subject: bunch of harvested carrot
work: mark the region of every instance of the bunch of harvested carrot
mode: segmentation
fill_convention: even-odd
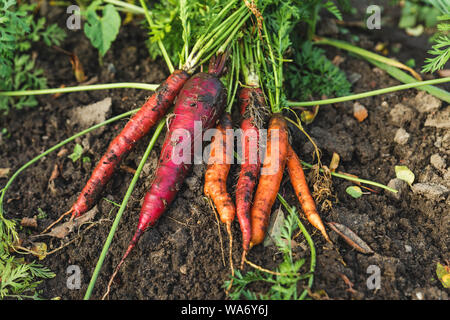
[[[106,297],[113,280],[119,269],[146,229],[154,225],[174,199],[192,164],[192,156],[195,143],[192,138],[201,141],[202,136],[194,136],[195,122],[201,122],[202,130],[206,130],[214,126],[225,105],[226,93],[224,86],[218,78],[222,72],[224,64],[225,56],[222,56],[218,61],[217,65],[211,65],[208,73],[198,73],[189,79],[181,90],[174,107],[174,116],[171,120],[169,127],[162,149],[157,170],[150,189],[145,196],[140,215],[137,229],[123,257],[116,268],[110,280],[107,291],[104,297]],[[180,136],[174,141],[173,137],[180,130],[186,134]]]
[[[119,164],[132,149],[140,139],[146,135],[150,130],[167,112],[172,105],[180,90],[199,65],[201,65],[215,53],[227,46],[235,36],[237,31],[249,16],[244,4],[233,10],[239,0],[228,0],[222,9],[211,21],[204,34],[199,36],[189,56],[185,48],[184,56],[186,60],[180,59],[180,69],[173,72],[158,88],[142,107],[129,121],[122,131],[110,144],[106,152],[99,161],[81,193],[71,208],[43,231],[45,233],[65,216],[71,213],[71,218],[77,217],[85,213],[94,206],[105,186],[111,178]]]
[[[112,282],[119,269],[146,229],[154,225],[174,199],[182,184],[193,162],[194,146],[202,141],[204,131],[213,127],[225,108],[227,95],[225,87],[219,79],[223,72],[227,58],[226,49],[234,39],[238,30],[249,16],[245,6],[241,6],[220,25],[228,38],[222,38],[222,45],[216,50],[216,55],[210,61],[208,73],[201,72],[196,74],[186,81],[177,98],[167,134],[162,149],[157,170],[150,189],[144,198],[137,229],[123,257],[116,268],[109,282],[104,298],[108,295]],[[223,217],[223,221],[230,224],[235,215],[232,211]],[[200,122],[203,134],[198,134],[195,130]],[[201,59],[198,55],[193,54],[194,50],[191,54],[192,59]],[[231,125],[231,121],[222,123],[226,127]]]
[[[263,242],[266,234],[272,208],[278,193],[286,165],[287,165],[290,179],[305,215],[312,225],[321,231],[326,240],[329,241],[325,228],[318,213],[306,181],[300,161],[288,141],[288,133],[287,122],[282,114],[283,102],[281,90],[283,79],[283,54],[287,47],[281,40],[289,30],[290,22],[288,13],[284,16],[277,16],[282,20],[278,26],[279,30],[274,30],[269,34],[266,23],[262,22],[264,38],[270,65],[261,54],[257,56],[262,66],[267,79],[273,79],[274,83],[267,85],[266,92],[272,115],[268,126],[267,143],[261,172],[250,213],[251,222],[250,227],[251,233],[250,248]],[[245,261],[245,255],[246,249],[244,244],[243,260]]]

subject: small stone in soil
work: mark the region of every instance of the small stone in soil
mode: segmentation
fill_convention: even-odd
[[[440,199],[448,193],[448,188],[444,186],[439,184],[429,183],[417,183],[412,186],[413,193],[417,193],[423,195],[429,199],[438,200]]]
[[[180,268],[180,273],[182,273],[184,275],[188,274],[187,273],[187,267],[186,265],[182,265]]]
[[[350,73],[347,78],[348,78],[348,80],[351,84],[355,84],[357,81],[361,79],[362,75],[358,73]]]
[[[401,145],[405,145],[408,142],[410,135],[405,129],[401,128],[399,128],[396,132],[394,139],[395,142]]]
[[[405,251],[408,253],[412,252],[412,247],[408,245],[405,245]]]
[[[394,107],[390,112],[391,119],[392,123],[400,127],[404,124],[411,121],[414,117],[415,113],[414,110],[408,107],[401,103],[399,103],[394,106]]]
[[[368,116],[368,112],[364,105],[358,102],[355,102],[353,106],[353,114],[356,119],[360,122],[364,121]]]
[[[429,114],[426,120],[424,125],[433,127],[440,128],[450,129],[450,104],[446,109],[433,113]]]
[[[444,170],[446,167],[446,163],[444,159],[438,154],[433,154],[430,158],[430,162],[436,169],[440,170]]]
[[[442,103],[441,100],[440,100],[429,94],[424,91],[420,91],[413,100],[410,101],[411,104],[418,112],[423,113],[429,113],[437,111],[440,107]]]
[[[404,196],[407,191],[407,186],[408,186],[406,182],[397,178],[395,178],[390,180],[387,186],[394,189],[398,191],[397,193],[392,192],[387,190],[385,192],[388,196],[394,199],[399,200],[404,197]]]
[[[439,148],[441,148],[448,152],[450,155],[450,131],[446,132],[448,133],[445,133],[441,140],[441,144]]]
[[[107,119],[111,112],[112,100],[109,96],[106,98],[93,104],[88,105],[75,108],[74,110],[70,112],[70,116],[72,123],[79,124],[83,129],[99,123],[103,122]]]

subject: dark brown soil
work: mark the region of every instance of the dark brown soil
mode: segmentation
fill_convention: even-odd
[[[447,195],[440,199],[425,198],[406,187],[398,200],[381,190],[353,199],[344,191],[352,183],[333,177],[333,206],[331,210],[320,212],[324,220],[342,223],[359,235],[377,253],[371,256],[358,253],[329,229],[335,249],[331,249],[305,219],[305,226],[312,235],[317,252],[317,263],[313,292],[324,290],[331,299],[448,299],[448,293],[436,277],[436,263],[450,259],[449,240],[450,213]],[[191,173],[189,187],[185,184],[170,208],[155,227],[147,231],[119,274],[110,294],[110,299],[226,299],[223,285],[230,275],[229,266],[223,264],[216,219],[202,193],[204,165],[196,165]],[[445,183],[444,173],[430,165],[430,156],[436,153],[448,159],[450,150],[440,142],[449,129],[423,126],[428,114],[415,112],[414,118],[402,125],[411,135],[407,144],[400,145],[393,141],[398,126],[391,122],[390,110],[398,103],[407,101],[417,95],[418,91],[408,90],[360,100],[369,111],[369,117],[360,124],[352,117],[353,102],[323,106],[314,122],[306,128],[323,152],[322,163],[328,164],[334,151],[342,157],[339,170],[385,184],[395,177],[394,165],[407,165],[416,175],[416,181]],[[8,116],[0,118],[0,128],[6,128],[11,135],[0,139],[0,166],[14,171],[38,154],[80,130],[79,126],[71,121],[69,114],[73,108],[99,101],[107,97],[112,97],[112,116],[140,106],[149,93],[141,90],[118,89],[65,94],[56,99],[51,96],[39,96],[39,107],[25,111],[13,110]],[[85,154],[91,158],[91,163],[72,162],[67,156],[57,157],[57,152],[50,154],[21,174],[8,191],[5,207],[8,219],[37,216],[39,207],[49,216],[39,222],[39,231],[70,208],[108,144],[123,126],[125,119],[80,138],[77,142],[89,147]],[[169,74],[162,61],[150,61],[144,44],[145,32],[137,26],[129,25],[122,28],[118,39],[104,58],[103,68],[98,65],[97,54],[80,31],[72,32],[62,47],[77,54],[89,78],[98,77],[98,83],[125,82],[159,83]],[[100,222],[82,235],[80,239],[40,262],[56,273],[56,277],[41,283],[42,296],[46,298],[82,299],[118,208],[102,198],[95,220]],[[98,299],[102,296],[114,268],[122,256],[136,228],[141,201],[150,184],[152,172],[160,150],[162,136],[148,160],[150,164],[139,181],[121,221],[93,292],[93,298]],[[348,75],[358,74],[362,77],[351,88],[356,93],[399,84],[383,72],[379,72],[367,63],[341,52],[326,48],[330,59],[338,54],[346,58],[340,66]],[[50,87],[76,85],[68,57],[43,45],[36,48],[38,65],[44,69]],[[103,197],[120,204],[133,175],[120,169],[105,190]],[[253,249],[248,259],[269,269],[275,268],[279,257],[274,248],[261,246]],[[311,143],[292,129],[293,148],[308,162],[313,163]],[[67,289],[67,269],[71,264],[81,267],[82,281],[80,290]],[[366,284],[370,264],[379,267],[381,274],[381,289],[372,291]],[[149,136],[124,161],[129,167],[136,168],[148,142]],[[362,47],[373,49],[381,34],[368,34],[353,28],[360,38]],[[233,226],[234,244],[233,259],[240,262],[240,233],[237,221]],[[281,191],[292,205],[298,206],[286,177]],[[54,193],[47,187],[55,163],[60,166],[61,174],[55,181]],[[309,251],[304,240],[300,236],[296,255],[309,259]],[[58,247],[69,240],[44,239],[50,249]],[[420,49],[406,52],[419,61],[424,61]],[[341,276],[346,276],[354,285],[352,294]],[[223,246],[227,253],[226,231],[222,228]],[[403,54],[411,41],[393,40],[404,44]],[[75,144],[71,143],[65,147],[71,152]],[[30,233],[22,229],[23,236]]]

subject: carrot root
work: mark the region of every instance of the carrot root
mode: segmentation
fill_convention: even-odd
[[[269,125],[266,153],[261,174],[255,196],[253,206],[251,210],[251,235],[250,248],[263,242],[269,222],[272,207],[275,201],[282,179],[288,153],[288,135],[286,122],[281,114],[277,113],[272,115]]]
[[[324,225],[317,210],[315,203],[308,186],[302,166],[300,160],[295,152],[289,144],[288,149],[288,155],[287,166],[291,182],[294,189],[296,195],[301,205],[303,211],[306,217],[311,224],[322,233],[323,237],[329,242],[331,243],[331,240],[329,238]]]

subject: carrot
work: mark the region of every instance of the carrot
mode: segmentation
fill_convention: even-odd
[[[111,178],[116,169],[120,163],[133,148],[138,141],[149,132],[152,127],[164,116],[168,109],[173,103],[177,95],[189,77],[188,73],[182,70],[175,70],[158,88],[154,93],[144,104],[141,108],[128,122],[119,134],[110,144],[107,150],[97,164],[88,181],[70,210],[65,213],[43,231],[43,234],[68,214],[73,218],[81,216],[93,207],[105,186]]]
[[[235,206],[230,194],[227,191],[227,179],[232,160],[232,153],[230,153],[227,136],[228,130],[232,130],[232,122],[230,113],[226,112],[222,118],[220,123],[217,127],[217,132],[211,144],[210,155],[207,168],[205,175],[204,190],[204,194],[213,202],[222,223],[226,224],[226,228],[229,238],[229,257],[231,273],[234,275],[234,269],[232,255],[232,245],[233,239],[231,229],[231,225],[234,219],[236,212]]]
[[[92,174],[72,208],[72,215],[77,217],[83,214],[91,208],[95,203],[101,191],[110,179],[117,166],[141,138],[147,134],[150,130],[166,113],[168,109],[172,104],[180,90],[190,76],[183,70],[176,70],[160,85],[156,91],[144,104],[141,108],[129,121],[120,133],[110,144],[107,150],[98,163]]]
[[[240,113],[243,119],[241,123],[241,131],[242,161],[238,181],[236,187],[236,212],[242,234],[242,243],[243,251],[241,265],[242,268],[245,257],[249,249],[251,234],[250,212],[254,191],[259,175],[261,165],[259,155],[259,129],[255,122],[255,120],[248,110],[255,109],[264,108],[265,104],[262,90],[257,87],[244,87],[240,89],[239,96]]]
[[[328,236],[323,223],[317,211],[315,203],[308,186],[302,166],[300,160],[294,150],[293,150],[291,145],[288,145],[288,154],[287,167],[289,174],[290,179],[296,195],[301,205],[303,211],[308,220],[313,226],[319,230],[327,241],[331,242]]]
[[[276,199],[283,175],[288,153],[288,136],[287,125],[281,113],[274,113],[270,119],[267,138],[267,146],[261,174],[251,210],[251,235],[250,248],[263,242],[269,221],[272,207]]]
[[[159,163],[150,189],[145,196],[141,210],[137,229],[123,257],[116,268],[109,283],[107,292],[104,297],[108,294],[110,285],[121,266],[147,228],[153,226],[173,201],[192,165],[192,156],[195,143],[192,138],[202,140],[202,135],[194,136],[195,132],[196,122],[200,122],[203,131],[213,127],[217,119],[222,112],[225,105],[226,91],[222,83],[218,78],[224,67],[225,57],[223,56],[217,62],[213,59],[208,73],[198,73],[190,78],[181,89],[174,107],[174,115],[171,119],[159,159]],[[177,136],[180,131],[183,135]]]
[[[132,148],[140,138],[147,134],[151,127],[159,121],[172,104],[179,91],[188,78],[193,74],[196,68],[215,52],[224,52],[226,48],[235,37],[237,32],[250,15],[246,7],[243,3],[234,11],[234,7],[238,0],[229,0],[221,10],[213,17],[205,30],[205,34],[200,34],[190,52],[188,52],[188,42],[186,41],[183,54],[180,55],[180,70],[176,70],[159,88],[130,121],[118,136],[111,143],[106,153],[101,159],[77,200],[70,209],[43,231],[44,233],[63,218],[66,214],[71,214],[73,218],[81,215],[93,207],[101,191],[110,179],[118,164]],[[184,30],[184,36],[189,37],[189,30]]]
[[[227,150],[227,130],[232,130],[232,122],[230,114],[226,112],[217,128],[217,133],[211,145],[210,156],[207,169],[205,174],[204,193],[207,197],[210,197],[216,207],[218,213],[222,223],[226,225],[228,234],[231,235],[231,224],[235,217],[236,209],[230,195],[227,191],[226,183],[231,164],[232,157]]]

